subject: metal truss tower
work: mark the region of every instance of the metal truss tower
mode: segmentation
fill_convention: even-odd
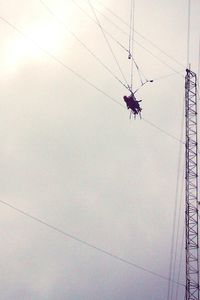
[[[186,191],[185,196],[185,218],[186,226],[185,230],[186,234],[185,238],[186,256],[186,291],[185,300],[199,300],[199,263],[198,250],[199,246],[198,231],[198,207],[199,203],[198,198],[198,151],[197,128],[197,78],[196,74],[189,69],[186,69],[185,84],[185,102],[186,134],[185,157],[185,187]]]

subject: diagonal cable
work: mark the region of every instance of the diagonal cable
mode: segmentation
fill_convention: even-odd
[[[45,221],[26,212],[25,211],[14,206],[5,201],[1,200],[0,199],[0,203],[14,210],[22,215],[26,216],[26,217],[31,219],[55,231],[60,234],[64,235],[64,236],[82,244],[86,246],[113,258],[126,264],[133,267],[157,277],[158,277],[164,280],[169,281],[170,279],[163,275],[157,273],[148,269],[138,265],[130,261],[112,253],[97,246],[86,241],[81,239],[78,237],[66,232],[63,230],[55,226],[50,224]],[[173,282],[180,286],[184,287],[186,286],[182,283],[178,282]]]
[[[148,49],[142,45],[142,44],[135,40],[135,43],[140,47],[150,54],[153,57],[161,63],[169,68],[178,74],[179,76],[184,77],[181,72],[177,70],[171,66],[162,59],[161,59],[156,55]],[[113,37],[114,36],[104,29],[103,27],[104,32],[113,40],[123,49],[128,53],[129,53],[129,50]],[[96,24],[98,25],[98,23],[78,4],[75,0],[71,0],[84,14]],[[124,31],[118,27],[118,28],[120,31],[122,33],[127,36],[129,35]],[[116,26],[116,24],[115,24],[110,21],[110,23]],[[84,0],[86,1],[88,0]]]
[[[51,15],[56,19],[58,23],[65,27],[65,28],[80,44],[96,59],[111,75],[122,85],[126,88],[128,87],[111,71],[107,65],[103,63],[101,59],[93,53],[83,41],[74,33],[70,30],[66,24],[57,17],[54,13],[47,5],[43,0],[39,0],[40,2]]]
[[[28,36],[21,30],[19,29],[14,25],[6,19],[1,16],[0,15],[0,19],[8,25],[25,39],[32,42],[35,46],[48,56],[53,60],[55,61],[64,68],[69,71],[73,74],[78,78],[105,96],[116,104],[119,105],[125,109],[124,105],[98,87],[87,79],[75,71],[61,60],[47,50],[42,47],[34,40]],[[185,143],[172,134],[161,128],[152,122],[144,118],[143,117],[143,121],[152,127],[153,127],[158,130],[162,133],[180,143],[184,145],[185,145]]]
[[[155,48],[157,49],[163,54],[175,62],[179,65],[183,67],[185,67],[184,64],[179,61],[170,55],[165,51],[162,49],[152,41],[148,38],[134,29],[135,33],[143,39],[145,40]],[[112,15],[119,20],[125,25],[126,25],[128,28],[129,24],[112,10],[104,5],[101,0],[95,0],[100,3],[102,7],[103,7]],[[98,13],[100,13],[106,18],[108,19],[105,15],[100,12]]]
[[[178,156],[177,174],[176,181],[175,200],[175,202],[173,215],[172,234],[171,240],[170,257],[169,271],[169,275],[168,275],[170,279],[173,278],[174,274],[173,273],[173,262],[175,265],[175,256],[174,252],[175,242],[176,222],[178,205],[178,199],[179,181],[180,176],[181,160],[181,153],[182,147],[180,143],[179,147]],[[168,286],[167,299],[168,300],[170,299],[170,295],[172,299],[172,297],[173,287],[171,283],[172,282],[168,282]],[[183,131],[184,117],[183,119],[184,114],[182,112],[181,127],[181,135],[180,139],[182,139],[183,135]]]
[[[123,72],[119,63],[117,59],[109,42],[109,40],[108,40],[103,28],[101,25],[101,24],[98,18],[94,8],[90,0],[88,0],[88,3],[93,13],[97,23],[99,27],[100,28],[105,40],[112,55],[114,59],[114,60],[116,63],[123,78],[127,85],[128,87],[128,83]]]
[[[172,267],[172,279],[175,279],[175,275],[176,267],[178,252],[178,247],[179,235],[180,227],[181,215],[183,199],[183,190],[184,174],[184,170],[182,173],[180,193],[179,204],[178,211],[178,215],[177,226],[178,227],[174,228],[174,233],[176,232],[175,242],[174,251],[174,259]],[[177,184],[177,190],[176,197],[178,203],[178,187],[180,175],[181,162],[182,156],[181,158],[181,153],[182,147],[179,147],[179,155],[178,153],[179,161],[178,165]],[[182,112],[181,131],[181,140],[183,139],[184,129],[184,104],[183,107]],[[173,299],[173,291],[174,287],[172,284],[171,295],[171,300]]]
[[[181,249],[179,257],[178,266],[177,280],[179,281],[180,279],[181,271],[182,261],[184,245],[184,226],[181,235],[180,233],[181,241],[181,246],[180,250]],[[176,285],[175,298],[175,300],[178,300],[179,293],[179,289]],[[182,190],[182,195],[183,193],[183,188]],[[184,173],[183,176],[184,178]],[[182,205],[182,202],[181,203]],[[180,206],[181,208],[181,205]]]

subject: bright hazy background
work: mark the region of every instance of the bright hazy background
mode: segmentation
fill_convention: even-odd
[[[0,0],[0,6],[0,100],[0,136],[1,140],[0,155],[0,199],[13,206],[67,233],[157,274],[169,278],[170,256],[174,227],[174,247],[178,251],[172,256],[175,263],[175,281],[180,271],[179,282],[184,283],[184,247],[182,243],[184,220],[184,196],[182,192],[184,185],[183,169],[184,163],[184,146],[179,140],[184,141],[183,131],[184,79],[187,56],[188,1],[145,0],[135,1],[134,44],[134,58],[147,79],[155,79],[155,83],[147,84],[137,93],[138,99],[142,99],[142,119],[130,119],[122,98],[128,92],[89,51],[97,57],[123,82],[121,75],[100,28],[92,21],[94,15],[87,0],[44,0],[46,7],[38,0]],[[63,235],[1,203],[0,208],[0,234],[1,238],[0,257],[0,299],[5,300],[112,300],[166,300],[170,288],[172,299],[184,298],[184,286],[169,285],[168,281],[113,258]],[[128,50],[129,28],[123,22],[130,23],[130,0],[91,0],[101,26]],[[191,0],[190,59],[192,70],[199,72],[200,5],[198,0]],[[127,52],[107,35],[110,45],[129,83],[130,81],[130,62],[127,58]],[[138,73],[134,67],[134,88],[139,86]],[[113,100],[97,90],[94,86],[110,96]],[[114,17],[111,11],[121,18]],[[83,80],[89,81],[93,87]]]

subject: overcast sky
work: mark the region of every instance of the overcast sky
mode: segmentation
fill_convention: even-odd
[[[115,60],[116,58],[130,85],[130,61],[127,53],[121,46],[128,50],[129,38],[129,27],[122,22],[130,22],[130,0],[90,0],[102,28],[112,36],[105,35],[114,54],[114,58],[100,29],[92,20],[95,16],[87,0],[44,0],[46,7],[38,0],[0,0],[0,78],[1,82],[0,97],[1,101],[0,134],[1,141],[0,154],[0,199],[13,206],[67,233],[157,274],[169,277],[170,255],[175,202],[180,213],[180,225],[178,233],[175,280],[180,270],[179,282],[184,283],[184,248],[181,244],[184,221],[183,171],[184,147],[178,140],[184,140],[183,131],[184,78],[187,59],[187,35],[188,1],[145,0],[135,1],[134,44],[134,59],[147,79],[155,79],[155,83],[148,83],[135,94],[142,100],[142,119],[130,119],[122,98],[128,91],[116,78],[124,81]],[[0,299],[5,300],[133,300],[166,300],[169,288],[168,281],[120,261],[65,236],[25,216],[2,203],[0,207],[0,234],[1,238],[0,257]],[[198,73],[200,24],[200,1],[191,0],[190,61],[193,70]],[[183,299],[185,287],[171,285],[174,300],[178,290],[179,299]],[[140,85],[138,71],[133,68],[134,90]],[[114,17],[111,11],[122,19]],[[47,7],[53,12],[54,16],[48,11]],[[179,216],[177,212],[176,225]]]

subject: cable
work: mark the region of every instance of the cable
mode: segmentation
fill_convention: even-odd
[[[139,68],[134,59],[132,55],[131,57],[130,50],[130,46],[128,50],[124,45],[123,45],[107,31],[106,31],[104,27],[100,26],[103,28],[104,33],[105,33],[114,41],[125,51],[128,53],[128,57],[130,57],[135,65],[139,75],[141,83],[143,83],[141,75],[142,74],[146,81],[148,81],[146,77]],[[73,0],[72,1],[83,13],[97,25],[99,26],[98,22],[91,17],[82,7]],[[144,47],[142,47],[152,55],[154,56],[153,54]],[[127,35],[125,32],[123,33]],[[135,43],[137,43],[138,44],[136,40]],[[162,63],[166,64],[162,61]],[[158,60],[160,59],[158,58],[157,58]],[[139,45],[140,47],[140,44]]]
[[[179,147],[178,158],[177,175],[176,182],[175,201],[174,211],[173,216],[172,235],[171,241],[170,258],[169,271],[169,275],[168,275],[170,279],[173,278],[174,274],[173,273],[173,261],[175,265],[174,252],[175,235],[176,229],[176,219],[177,215],[178,197],[178,191],[179,181],[181,162],[181,149],[182,151],[181,143]],[[171,293],[171,297],[172,299],[172,294],[173,288],[171,288],[171,282],[168,282],[168,287],[167,300],[171,299],[170,298],[170,291]],[[182,140],[183,134],[183,118],[184,114],[182,112],[181,129],[181,135],[180,139]]]
[[[136,61],[133,59],[134,45],[134,32],[135,16],[135,0],[132,0],[131,6],[132,14],[131,31],[131,46],[130,44],[131,50],[131,54],[132,58],[131,63],[131,92],[133,88],[133,63]],[[135,64],[137,69],[139,70],[139,68],[138,68],[137,64]]]
[[[66,69],[72,73],[77,77],[101,93],[112,101],[119,105],[125,109],[126,109],[122,103],[116,100],[116,99],[109,95],[101,89],[88,80],[78,73],[68,66],[54,55],[52,54],[48,51],[40,46],[37,42],[32,39],[25,34],[19,29],[17,27],[1,16],[0,15],[0,19],[21,35],[25,39],[32,42],[32,43],[48,56],[59,64]],[[158,126],[148,120],[144,118],[143,117],[143,121],[150,125],[169,137],[170,137],[176,141],[177,141],[182,144],[186,144],[184,142],[178,139],[178,138],[164,130]]]
[[[131,42],[129,48],[129,54],[131,57],[131,82],[130,86],[129,86],[116,57],[106,36],[104,29],[101,25],[96,13],[96,12],[90,0],[88,0],[89,5],[95,17],[97,24],[100,28],[106,41],[111,52],[115,61],[116,62],[121,73],[129,89],[132,94],[133,80],[133,63],[134,63],[139,74],[140,79],[142,83],[142,85],[140,88],[147,82],[143,83],[141,77],[141,76],[138,65],[136,63],[133,57],[133,53],[134,37],[132,33],[130,39]],[[134,16],[135,0],[132,0],[131,7],[132,12],[131,17],[132,18],[131,23],[132,24],[131,27],[133,26],[134,22]],[[137,89],[135,92],[136,92],[139,90]],[[130,49],[131,46],[131,51]],[[146,81],[148,81],[147,79]],[[132,31],[132,28],[131,29]],[[133,32],[134,34],[134,31]]]
[[[117,81],[127,89],[130,90],[113,72],[101,61],[99,57],[98,57],[88,48],[86,44],[81,41],[68,27],[64,22],[60,20],[50,8],[43,0],[39,0],[40,2],[43,6],[57,21],[60,24],[78,41],[96,60],[114,77]],[[143,73],[142,73],[134,59],[132,55],[131,57],[132,62],[132,66],[134,62],[140,78],[141,84],[143,84],[142,78],[141,73],[145,79],[145,81],[149,81],[148,80]],[[129,52],[122,44],[111,36],[110,36],[116,43],[126,51]],[[110,35],[107,32],[106,33],[106,34]],[[105,30],[103,31],[105,32]]]
[[[129,50],[116,39],[108,32],[104,29],[106,28],[103,28],[104,32],[113,40],[124,50],[128,53],[129,53]],[[81,11],[91,20],[97,25],[99,26],[96,20],[91,17],[82,7],[73,0],[71,0],[79,9]]]
[[[170,133],[162,129],[158,126],[148,120],[144,118],[142,118],[142,120],[151,126],[155,128],[164,134],[170,137],[176,141],[182,144],[183,145],[185,145],[185,143],[181,140],[176,137]]]
[[[146,51],[152,56],[159,61],[164,65],[166,66],[175,72],[182,77],[183,77],[182,73],[179,71],[175,69],[168,64],[163,60],[161,59],[150,51],[150,50],[143,46],[142,44],[135,40],[135,42],[138,46],[142,48]],[[98,23],[89,15],[88,14],[79,4],[77,4],[75,0],[71,0],[82,12],[96,24],[98,25]],[[125,46],[124,46],[120,43],[109,33],[103,28],[105,33],[111,37],[114,40],[118,43],[118,45],[122,47],[123,49],[129,53]],[[111,24],[118,28],[119,31],[125,35],[127,36],[129,35],[114,23],[108,19]],[[98,12],[101,14],[103,13]],[[86,1],[88,0],[84,0]]]
[[[178,263],[178,272],[177,279],[179,282],[181,269],[182,263],[182,258],[184,246],[184,227],[183,225],[182,232],[183,233],[180,233],[181,240],[181,244],[180,249],[181,249]],[[179,208],[180,213],[182,210],[183,200],[182,202],[183,197],[183,193],[184,185],[182,185],[181,195],[180,199]],[[175,297],[175,299],[178,300],[178,296],[179,290],[176,286]],[[179,217],[178,222],[180,225],[180,214],[179,212]],[[182,175],[182,180],[184,180],[184,171]],[[178,230],[177,232],[177,241],[178,239]],[[178,244],[177,246],[177,254],[178,252]]]
[[[180,234],[181,216],[183,201],[183,193],[184,183],[183,185],[184,179],[184,172],[183,170],[182,177],[182,181],[181,179],[182,184],[180,196],[179,203],[178,213],[179,211],[178,217],[176,233],[175,244],[174,259],[174,263],[172,269],[172,279],[175,279],[175,275],[177,259],[178,255],[178,244],[180,236],[183,236]],[[171,299],[172,300],[173,294],[173,290],[174,286],[172,284]],[[178,272],[178,279],[180,275],[180,270]],[[182,247],[181,245],[181,249],[182,251]],[[180,269],[180,265],[179,268]],[[177,291],[176,292],[177,294]]]
[[[184,245],[184,227],[183,230],[181,237],[182,236],[181,244],[181,248],[179,260],[178,269],[178,275],[177,279],[178,278],[177,280],[179,281],[180,277],[182,262],[182,260]],[[176,288],[175,299],[178,300],[179,298],[179,288],[177,285]]]
[[[190,17],[191,13],[191,2],[192,1],[188,0],[188,24],[187,39],[187,66],[190,70],[190,19],[191,15]]]
[[[176,73],[182,77],[184,77],[181,72],[176,70],[164,61],[154,54],[140,43],[135,40],[135,42],[138,46],[142,48],[146,51],[152,56],[163,64],[168,67]],[[122,33],[127,36],[128,34],[119,27],[114,23],[111,21],[100,12],[98,11],[103,17],[104,17],[113,25]],[[130,50],[128,50],[120,43],[109,33],[104,29],[104,32],[107,34],[119,44],[122,48],[130,54]],[[86,15],[93,21],[98,25],[87,13],[87,12],[80,7],[75,1],[76,0],[72,0],[75,5]],[[140,72],[138,67],[135,62],[134,58],[132,57],[133,60],[135,64],[139,74],[141,80]],[[146,81],[148,81],[144,75]],[[181,65],[183,66],[182,63]]]
[[[128,84],[124,74],[118,61],[108,40],[104,31],[103,27],[101,25],[94,8],[90,0],[88,0],[88,3],[93,13],[97,23],[99,27],[100,28],[104,38],[113,57],[115,62],[116,62],[116,63],[123,78],[127,85],[128,87]]]
[[[1,200],[0,199],[0,203],[1,203],[6,206],[31,219],[61,234],[68,238],[69,238],[86,246],[113,258],[124,263],[140,270],[147,273],[160,278],[164,280],[169,281],[169,278],[143,267],[136,264],[130,261],[112,253],[108,251],[98,247],[84,240],[83,240],[76,236],[70,234],[61,229],[50,224],[20,209],[12,205],[5,201]],[[175,283],[180,286],[186,287],[185,286],[185,285],[179,282],[173,282]]]
[[[141,84],[143,84],[143,82],[142,75],[144,77],[145,81],[149,81],[143,73],[139,68],[133,56],[131,57],[132,61],[132,64],[133,62],[137,70],[140,80]]]
[[[114,26],[122,33],[127,36],[128,34],[117,25],[104,15],[102,12],[98,11],[98,13],[104,17],[108,22]],[[137,44],[148,52],[152,54],[153,57],[154,56],[156,58],[165,65],[169,67],[170,68],[175,71],[175,69],[170,66],[164,61],[160,59],[158,59],[158,57],[154,55],[153,55],[151,51],[148,50],[138,42],[135,41]],[[180,73],[178,70],[177,73]],[[75,2],[74,0],[71,1]]]
[[[124,108],[124,106],[119,102],[105,92],[101,89],[96,86],[91,82],[75,71],[64,63],[54,55],[47,50],[42,47],[35,41],[31,38],[29,37],[25,34],[19,29],[14,25],[8,21],[4,18],[0,16],[0,19],[6,23],[21,35],[26,39],[30,41],[42,51],[66,69],[70,71],[72,73],[77,77],[104,95],[111,100]]]
[[[167,63],[163,60],[158,57],[158,56],[154,54],[140,43],[136,41],[135,42],[139,47],[143,49],[147,52],[153,57],[164,65],[166,66],[177,74],[183,78],[184,78],[183,73],[182,75],[182,71],[179,71],[177,70],[173,67],[172,67]]]
[[[111,75],[122,85],[127,89],[128,89],[126,85],[108,68],[100,59],[100,58],[95,55],[87,46],[84,42],[83,42],[70,30],[69,29],[66,24],[59,19],[47,5],[43,0],[39,0],[40,2],[47,11],[56,19],[58,23],[65,27],[65,28],[80,44],[96,59]]]
[[[147,41],[154,47],[157,49],[166,56],[175,62],[179,65],[183,67],[184,67],[184,64],[181,63],[176,59],[170,55],[168,54],[162,49],[153,42],[148,38],[143,35],[134,29],[134,32],[140,36],[142,38]],[[110,9],[108,8],[103,4],[102,5],[102,1],[98,0],[95,0],[98,2],[112,15],[122,22],[124,25],[129,26],[128,23],[127,23],[119,16]]]
[[[141,86],[135,90],[134,94],[145,84],[148,82],[154,82],[151,80],[147,80],[146,78],[146,82],[144,82],[142,81],[141,72],[133,56],[134,38],[134,30],[132,30],[132,27],[134,27],[135,9],[135,0],[132,0],[131,5],[131,11],[130,30],[129,44],[129,48],[128,53],[129,51],[129,56],[131,59],[131,80],[130,87],[128,84],[125,77],[124,76],[120,66],[113,51],[107,38],[104,30],[100,23],[96,13],[93,6],[92,5],[90,0],[88,0],[88,2],[95,17],[97,25],[99,26],[101,30],[114,58],[124,79],[128,86],[131,93],[132,93],[133,87],[133,64],[135,64],[135,66],[138,72],[140,78],[141,84]]]
[[[44,49],[34,41],[26,36],[25,34],[14,25],[12,24],[4,18],[0,16],[0,19],[6,23],[15,30],[19,33],[25,38],[29,40],[45,53],[64,67],[70,71],[75,75],[97,90],[102,93],[113,101],[120,105],[120,106],[124,107],[121,103],[117,102],[114,98],[111,97],[82,76],[66,65],[60,60],[52,54],[45,49]],[[77,238],[65,233],[58,229],[36,218],[34,219],[43,224],[50,227],[55,230],[59,231],[59,232],[69,236],[70,237],[75,239],[80,242],[82,242],[89,246],[94,248],[97,250],[102,251],[99,248],[89,244],[87,242],[80,240]],[[169,280],[170,280],[163,276],[155,273],[147,270],[146,269],[141,267],[141,270],[146,271],[156,276],[158,276],[164,279]],[[146,120],[144,120],[148,123],[170,136],[174,139],[178,140],[177,138],[167,133],[158,127]],[[113,255],[113,257],[129,264],[135,266],[135,264],[125,260]],[[26,214],[18,209],[10,205],[13,209],[15,209],[24,214]],[[102,250],[105,254],[112,256],[109,252]],[[33,216],[27,214],[27,216],[28,216],[33,219],[35,218]],[[3,201],[0,201],[3,203],[9,206],[9,204],[8,204]],[[179,284],[183,286],[185,285],[181,284]]]
[[[175,201],[174,211],[173,218],[172,233],[171,244],[170,255],[169,274],[169,278],[174,278],[176,261],[177,252],[177,248],[174,255],[175,234],[177,229],[178,232],[179,228],[176,229],[177,207],[178,209],[178,191],[180,174],[181,162],[181,151],[182,149],[181,144],[179,145],[178,158],[177,175],[176,182]],[[171,282],[168,283],[167,300],[172,299],[173,291],[173,285],[171,285]],[[181,131],[180,138],[182,141],[183,135],[184,115],[184,114],[182,111],[181,127]],[[171,298],[170,296],[171,294]]]
[[[129,53],[128,58],[130,59],[132,55],[131,54],[131,46],[132,32],[132,18],[133,20],[132,15],[133,11],[132,8],[132,4],[133,0],[131,0],[130,16],[130,20],[129,31],[129,45],[128,49]]]
[[[159,81],[166,78],[170,77],[178,73],[174,72],[169,74],[168,74],[158,77],[154,78],[153,80],[154,82]]]

